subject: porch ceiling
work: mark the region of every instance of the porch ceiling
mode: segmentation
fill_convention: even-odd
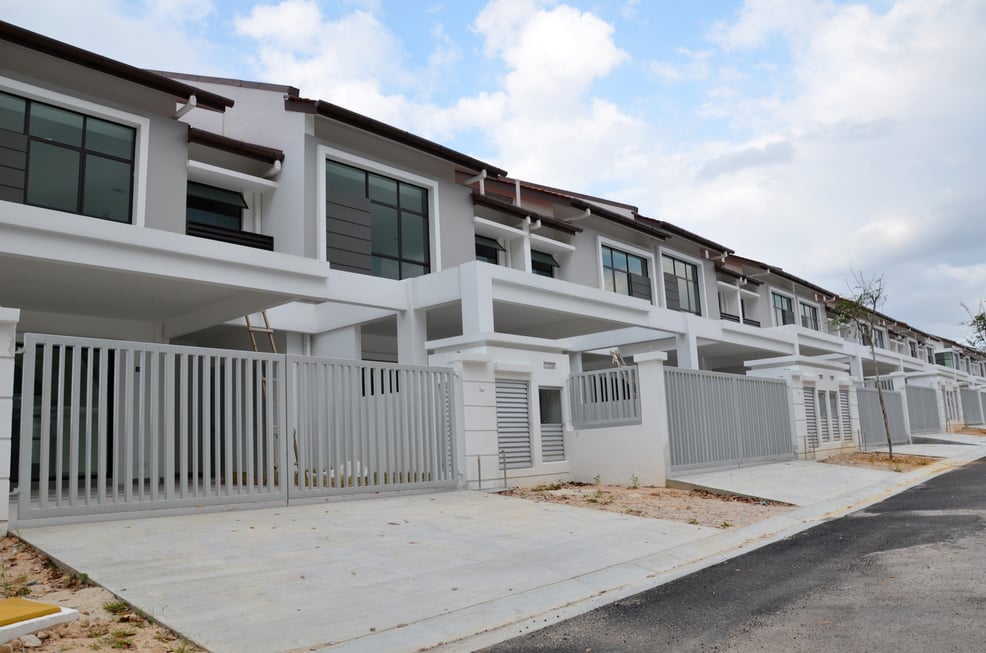
[[[555,339],[564,338],[614,330],[629,326],[625,323],[579,314],[552,310],[527,304],[520,304],[502,301],[494,301],[493,307],[495,330],[500,333]]]
[[[148,274],[83,266],[26,258],[0,256],[0,305],[30,311],[144,322],[166,323],[209,312],[208,322],[218,323],[287,301],[290,297],[274,293],[207,283],[200,280],[171,278]]]

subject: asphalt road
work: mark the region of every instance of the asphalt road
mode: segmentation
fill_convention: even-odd
[[[872,506],[691,575],[539,631],[484,649],[489,653],[529,651],[567,653],[690,651],[821,651],[932,652],[986,650],[986,463],[975,462]]]

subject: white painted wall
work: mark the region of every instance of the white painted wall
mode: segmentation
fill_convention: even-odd
[[[0,535],[6,535],[9,516],[10,475],[11,463],[13,392],[14,370],[14,360],[16,341],[16,331],[20,312],[16,309],[0,307]]]

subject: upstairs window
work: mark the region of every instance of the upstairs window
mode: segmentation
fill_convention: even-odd
[[[773,309],[775,326],[794,324],[793,302],[790,297],[776,293],[772,293],[772,305]]]
[[[662,261],[667,308],[701,315],[698,275],[698,269],[696,265],[667,256],[663,256]]]
[[[330,160],[325,165],[327,257],[332,264],[340,269],[394,279],[404,279],[420,276],[430,271],[428,189]]]
[[[500,252],[504,252],[505,248],[495,239],[478,235],[475,238],[475,252],[476,260],[496,265],[500,264]]]
[[[918,351],[916,342],[912,341],[909,341],[909,350],[911,358],[918,358]]]
[[[643,258],[603,244],[602,249],[604,287],[609,291],[650,300],[652,299],[650,280],[648,273],[648,262]]]
[[[554,257],[547,253],[532,250],[531,255],[532,273],[541,276],[550,277],[554,277],[554,270],[560,266]]]
[[[801,324],[803,327],[818,331],[820,329],[819,324],[818,311],[816,307],[812,305],[804,303],[800,303],[801,319]]]
[[[242,214],[247,205],[241,193],[190,181],[187,187],[187,201],[186,216],[188,221],[238,231],[242,231]]]
[[[134,128],[6,93],[0,93],[0,151],[4,173],[0,181],[0,199],[121,222],[131,222],[136,132]]]

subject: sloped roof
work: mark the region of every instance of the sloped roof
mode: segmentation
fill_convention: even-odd
[[[235,104],[233,100],[189,85],[150,71],[117,61],[22,28],[0,20],[0,39],[78,65],[185,100],[194,95],[199,107],[221,112]]]

